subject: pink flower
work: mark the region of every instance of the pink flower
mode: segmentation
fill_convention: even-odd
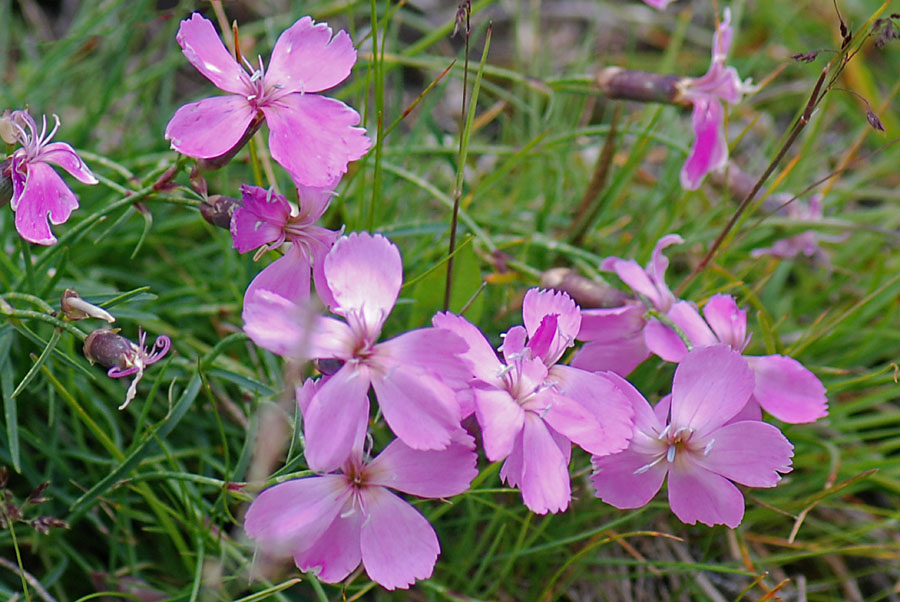
[[[49,164],[58,165],[78,180],[86,184],[96,184],[99,182],[70,145],[60,142],[50,143],[60,124],[58,117],[54,116],[56,124],[48,134],[45,116],[42,120],[42,127],[39,135],[34,119],[25,111],[13,111],[7,122],[13,128],[16,141],[22,146],[12,154],[9,166],[9,176],[12,180],[13,192],[10,205],[15,214],[15,226],[21,237],[34,244],[51,245],[57,241],[49,226],[48,221],[58,225],[64,223],[78,206],[77,198]]]
[[[793,258],[801,254],[807,257],[818,259],[825,266],[830,269],[831,265],[829,255],[820,247],[820,241],[837,242],[846,241],[847,235],[833,236],[824,235],[815,230],[808,230],[798,234],[778,240],[770,247],[751,250],[751,257],[758,257],[768,255],[789,259]],[[784,212],[787,219],[801,221],[817,221],[823,218],[822,194],[816,194],[809,199],[808,204],[796,199],[788,205]],[[787,200],[793,197],[787,193]]]
[[[511,486],[520,488],[526,506],[538,514],[565,510],[572,495],[568,467],[573,442],[590,452],[599,455],[613,453],[624,448],[631,437],[631,409],[628,401],[606,377],[555,363],[572,343],[580,325],[580,310],[566,294],[532,289],[526,294],[523,304],[524,327],[518,325],[505,333],[502,348],[504,363],[499,360],[483,334],[464,318],[451,314],[438,314],[433,321],[434,325],[456,333],[468,343],[470,349],[464,355],[473,368],[471,384],[476,417],[481,427],[485,454],[491,462],[506,459],[500,477]]]
[[[297,183],[308,186],[327,186],[347,171],[347,163],[360,158],[369,149],[370,141],[364,134],[364,129],[353,127],[361,120],[357,112],[340,101],[313,93],[334,87],[348,77],[357,56],[348,33],[341,31],[332,38],[332,30],[325,24],[317,24],[309,17],[304,17],[280,35],[267,71],[260,57],[258,67],[246,62],[247,69],[242,68],[226,50],[210,21],[195,12],[190,19],[182,21],[176,38],[187,59],[209,80],[230,95],[207,98],[181,107],[166,127],[166,136],[175,150],[191,157],[210,159],[229,154],[244,137],[245,133],[261,112],[270,129],[269,143],[272,157],[288,170]]]
[[[251,505],[246,515],[244,527],[247,534],[258,542],[264,552],[275,555],[291,554],[299,570],[316,572],[319,579],[328,583],[336,583],[347,577],[361,562],[370,578],[387,589],[407,588],[417,580],[430,578],[440,548],[435,532],[424,516],[412,506],[389,490],[393,489],[409,494],[427,498],[443,498],[463,493],[477,474],[475,454],[469,438],[465,443],[454,441],[441,451],[418,451],[395,439],[376,459],[364,462],[361,446],[355,445],[352,453],[341,466],[342,473],[302,478],[276,485],[262,492]]]
[[[643,303],[635,302],[616,308],[583,310],[581,326],[576,338],[587,342],[573,357],[572,366],[591,371],[610,370],[622,376],[626,376],[651,353],[644,342],[644,331],[647,321],[644,317],[646,309]],[[669,263],[662,251],[670,245],[684,243],[683,239],[677,234],[670,234],[661,238],[655,245],[650,263],[644,269],[633,259],[626,260],[616,257],[608,257],[601,264],[600,269],[607,271],[612,271],[637,294],[642,295],[651,308],[662,314],[666,314],[676,299],[664,279]]]
[[[670,3],[675,0],[644,0],[645,3],[659,10],[664,10]]]
[[[284,196],[258,187],[242,185],[242,205],[235,209],[231,221],[231,231],[235,248],[242,253],[259,247],[256,257],[268,250],[276,249],[288,240],[292,244],[287,253],[260,272],[247,289],[244,298],[244,308],[256,302],[255,297],[259,290],[277,290],[287,284],[292,288],[283,292],[285,297],[299,301],[308,299],[310,292],[310,267],[314,267],[316,283],[321,283],[323,278],[322,269],[324,258],[341,233],[314,224],[328,207],[332,193],[330,188],[297,187],[301,202],[299,213],[294,216],[290,205]]]
[[[799,362],[789,357],[778,355],[744,356],[755,376],[755,385],[749,410],[759,417],[759,409],[752,410],[757,404],[778,419],[791,423],[812,422],[827,415],[827,400],[824,387],[819,379]],[[691,303],[680,301],[671,308],[668,316],[682,331],[695,348],[723,344],[739,352],[743,351],[749,341],[746,331],[747,312],[739,309],[733,297],[720,294],[712,297],[703,308],[704,320]],[[655,321],[647,325],[645,339],[651,351],[667,361],[681,362],[688,352],[685,344],[676,333],[662,323]]]
[[[739,103],[744,93],[753,90],[749,80],[742,83],[734,67],[725,67],[725,61],[732,42],[733,31],[730,25],[731,16],[730,9],[726,7],[723,18],[716,31],[713,43],[711,64],[706,74],[699,78],[687,78],[678,83],[680,99],[693,103],[692,119],[695,137],[690,153],[681,172],[681,181],[683,189],[696,190],[708,173],[725,167],[728,157],[728,148],[724,122],[724,109],[722,101],[732,104]]]
[[[595,470],[592,481],[599,498],[618,508],[635,508],[643,506],[653,498],[668,474],[668,496],[671,509],[680,520],[691,525],[699,521],[707,525],[724,524],[732,528],[740,524],[744,513],[744,498],[733,482],[752,487],[773,487],[780,479],[779,473],[790,472],[793,446],[775,426],[759,421],[734,421],[753,391],[753,374],[738,353],[722,345],[695,350],[687,354],[676,370],[671,394],[654,408],[626,381],[619,379],[619,385],[632,402],[635,412],[635,432],[630,447],[621,453],[592,459]]]
[[[458,356],[468,348],[463,340],[451,333],[430,327],[411,331],[378,344],[381,330],[396,301],[402,282],[402,262],[398,248],[381,235],[354,233],[338,240],[323,262],[323,283],[317,286],[318,296],[345,322],[329,317],[310,317],[297,293],[296,277],[286,271],[283,278],[272,280],[270,289],[257,288],[252,306],[244,305],[245,330],[254,342],[269,350],[291,358],[337,360],[344,364],[316,391],[305,415],[306,459],[313,471],[330,471],[341,465],[347,458],[359,429],[367,423],[369,412],[368,390],[373,387],[386,423],[403,442],[414,449],[442,449],[462,432],[460,410],[454,391],[446,384],[462,380],[469,371]]]

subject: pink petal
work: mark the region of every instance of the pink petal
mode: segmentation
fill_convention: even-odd
[[[720,342],[730,345],[735,350],[742,351],[747,338],[746,333],[747,311],[739,309],[734,298],[730,295],[719,294],[712,296],[703,309],[704,316]]]
[[[190,19],[182,20],[176,39],[182,49],[185,56],[191,64],[220,89],[234,93],[242,93],[245,89],[245,85],[242,80],[245,72],[226,49],[212,23],[197,13],[193,13]]]
[[[565,510],[568,506],[571,494],[568,466],[565,456],[551,435],[542,419],[532,412],[527,412],[521,440],[523,463],[519,485],[525,505],[536,514],[554,513]]]
[[[637,508],[645,505],[654,497],[661,487],[667,471],[668,464],[663,460],[647,468],[654,458],[630,449],[615,454],[606,456],[592,456],[594,472],[590,478],[598,497],[604,502],[621,509]]]
[[[314,573],[320,581],[328,583],[338,583],[347,577],[361,563],[361,548],[360,543],[362,523],[365,517],[358,509],[353,509],[349,501],[341,513],[333,520],[327,530],[308,548],[294,552],[295,563],[300,570]]]
[[[554,384],[553,390],[558,392],[544,418],[550,426],[590,453],[600,455],[614,453],[625,449],[632,437],[634,411],[631,401],[614,380],[605,375],[591,373],[567,366],[557,365],[552,368],[548,381]]]
[[[295,393],[298,406],[302,414],[305,414],[310,402],[315,395],[322,384],[325,384],[323,379],[315,380],[307,378],[302,385],[295,388]]]
[[[501,336],[503,340],[500,350],[503,355],[506,365],[513,365],[517,360],[521,360],[523,352],[526,346],[527,332],[525,328],[521,326],[514,326]]]
[[[658,290],[651,280],[647,272],[635,260],[625,260],[614,258],[609,258],[600,266],[605,269],[609,265],[624,283],[628,285],[633,291],[642,295],[646,296],[656,309],[663,311],[668,307],[664,307],[665,301],[660,295]],[[616,259],[612,262],[608,259]]]
[[[334,190],[338,183],[337,179],[323,187],[307,186],[295,183],[297,187],[300,208],[298,217],[310,223],[315,222],[324,214],[335,195]]]
[[[750,399],[747,403],[739,412],[726,423],[727,424],[743,421],[757,421],[762,420],[762,412],[759,404],[752,395]]]
[[[581,311],[581,324],[577,336],[578,340],[589,341],[616,342],[634,337],[641,333],[646,322],[644,318],[646,310],[641,304],[633,303],[619,307],[602,309],[589,309]]]
[[[472,446],[459,443],[454,441],[443,450],[431,451],[414,450],[396,438],[369,464],[366,473],[367,483],[387,487],[409,494],[429,498],[441,498],[457,495],[467,490],[478,472],[476,466],[477,457]]]
[[[665,361],[679,363],[687,353],[687,349],[684,343],[675,331],[657,320],[650,320],[647,325],[644,331],[644,342],[647,348],[653,353]]]
[[[759,421],[730,422],[709,435],[715,438],[707,448],[708,453],[695,459],[697,464],[706,469],[738,483],[753,487],[774,487],[781,478],[778,473],[786,473],[791,471],[791,459],[793,455],[793,446],[775,426]]]
[[[715,34],[712,49],[712,62],[723,62],[729,52],[733,37],[733,29],[730,24],[731,18],[731,13],[730,8],[726,7],[723,12],[723,18],[718,27]]]
[[[695,347],[702,347],[715,345],[721,342],[729,345],[727,340],[719,338],[701,316],[693,304],[685,301],[679,301],[673,305],[667,316],[682,330]],[[714,303],[714,312],[718,307],[718,303]],[[740,345],[732,349],[741,351]]]
[[[666,285],[665,280],[665,274],[669,264],[669,259],[661,252],[670,246],[684,243],[683,238],[677,234],[668,234],[659,239],[654,247],[650,263],[648,265],[647,272],[651,279],[655,282],[658,289],[667,297],[674,300],[672,293]]]
[[[523,321],[529,337],[534,337],[545,316],[552,315],[557,315],[556,333],[550,345],[550,350],[545,354],[541,354],[547,365],[555,363],[567,348],[572,346],[581,326],[581,310],[566,293],[549,290],[540,290],[535,288],[528,291],[523,300]]]
[[[725,166],[728,158],[728,148],[724,128],[724,109],[720,100],[712,96],[705,96],[695,99],[692,118],[695,137],[691,151],[681,171],[681,183],[683,188],[687,190],[696,190],[709,172],[717,170]]]
[[[463,432],[460,426],[460,410],[453,391],[435,378],[403,366],[397,366],[387,374],[373,372],[372,383],[382,412],[389,427],[404,443],[415,449],[425,450],[444,449],[455,436]]]
[[[589,342],[576,352],[571,362],[571,366],[590,371],[611,371],[622,376],[627,376],[650,355],[642,336],[635,336],[617,343],[608,342]]]
[[[475,413],[482,430],[482,444],[487,458],[492,462],[504,459],[511,453],[514,444],[524,425],[526,412],[514,401],[507,391],[499,389],[478,388],[473,388],[475,407]]]
[[[827,400],[825,388],[816,376],[795,359],[778,355],[746,358],[755,374],[755,385],[753,396],[766,411],[780,420],[790,423],[803,423],[812,422],[827,415]]]
[[[440,549],[439,543],[431,525],[417,510],[382,487],[367,487],[361,491],[362,503],[367,515],[361,531],[361,543],[362,559],[367,575],[373,580],[389,590],[397,588],[406,589],[417,580],[430,578]]]
[[[264,289],[253,291],[252,296],[245,296],[242,317],[244,324],[244,330],[255,344],[280,356],[300,359],[299,343],[305,336],[302,317],[303,309],[296,304],[276,294]]]
[[[336,304],[332,311],[345,316],[351,312],[359,312],[363,317],[367,332],[377,334],[394,305],[402,283],[402,262],[398,248],[385,237],[364,232],[357,232],[339,239],[326,257],[324,263],[324,273],[330,293]]]
[[[305,456],[310,469],[319,472],[327,472],[337,469],[347,460],[356,444],[364,438],[368,423],[369,403],[367,395],[370,383],[368,370],[347,364],[323,384],[310,402],[304,415],[304,433],[306,440]]]
[[[283,555],[310,547],[327,529],[351,494],[344,476],[325,475],[316,477],[297,479],[276,485],[260,493],[250,506],[245,517],[244,530],[250,538],[255,539],[266,552],[273,555]]]
[[[725,478],[692,463],[685,463],[669,470],[668,495],[670,506],[673,512],[682,522],[693,525],[698,521],[709,526],[723,524],[733,529],[740,524],[744,513],[744,499],[737,487]]]
[[[753,391],[754,381],[753,373],[742,356],[724,345],[718,345],[693,350],[687,354],[677,368],[674,376],[672,390],[671,423],[674,428],[693,428],[697,436],[701,436],[720,427],[743,408]]]
[[[348,360],[353,359],[358,343],[357,337],[348,325],[341,321],[331,318],[319,316],[312,323],[313,336],[310,345],[310,357],[321,359],[333,359]]]
[[[196,158],[215,158],[231,150],[241,139],[257,112],[242,96],[228,95],[207,98],[194,103],[187,104],[178,109],[166,127],[165,138],[171,141],[171,147],[182,154]]]
[[[41,161],[55,164],[61,167],[71,175],[83,183],[91,185],[99,183],[97,179],[71,146],[65,143],[57,142],[44,146],[40,152],[39,159]]]
[[[462,356],[470,363],[469,368],[473,376],[485,383],[491,384],[499,388],[504,386],[498,375],[504,366],[497,357],[491,345],[480,330],[463,317],[447,312],[435,314],[431,323],[437,328],[449,331],[462,338],[468,345],[468,349]]]
[[[314,94],[291,93],[261,108],[266,117],[270,132],[269,143],[272,157],[288,171],[296,183],[308,186],[326,186],[344,174],[350,161],[355,161],[365,154],[371,143],[363,128],[354,127],[361,119],[357,112],[340,101]]]
[[[27,164],[27,176],[21,194],[15,202],[15,227],[22,238],[36,244],[51,245],[57,240],[49,228],[48,219],[54,224],[64,223],[69,217],[72,211],[78,207],[78,202],[76,197],[50,165],[39,161]]]
[[[400,364],[415,368],[433,375],[452,388],[457,389],[466,387],[471,377],[471,372],[466,361],[461,357],[468,349],[467,342],[454,333],[439,328],[420,328],[405,333],[377,345],[379,360],[394,365]]]
[[[251,305],[260,290],[266,290],[279,296],[301,307],[305,306],[310,296],[310,270],[309,261],[300,245],[291,245],[286,254],[262,270],[253,280],[245,293],[245,308],[249,302]]]
[[[232,235],[234,248],[243,253],[275,241],[284,242],[284,228],[291,215],[291,207],[285,197],[270,190],[245,184],[241,186],[242,198],[241,206],[236,208],[232,216],[230,230]]]
[[[308,93],[321,91],[335,86],[348,77],[357,57],[357,53],[348,34],[342,30],[332,39],[332,30],[326,23],[315,23],[311,17],[306,16],[299,20],[281,34],[273,50],[271,61],[265,76],[266,85],[279,86],[282,91]]]

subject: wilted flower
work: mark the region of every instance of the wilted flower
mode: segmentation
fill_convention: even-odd
[[[137,386],[143,375],[145,368],[163,358],[169,350],[171,341],[166,335],[159,335],[150,351],[146,346],[146,333],[139,329],[139,343],[137,344],[118,334],[118,329],[102,328],[90,333],[84,343],[84,355],[92,363],[96,362],[108,368],[107,375],[112,378],[120,378],[135,375],[127,391],[125,401],[118,409],[123,411],[136,396]]]
[[[189,62],[214,84],[229,95],[208,98],[180,107],[166,127],[166,136],[175,150],[191,157],[211,159],[231,154],[246,141],[248,129],[263,114],[270,130],[269,143],[272,157],[288,170],[297,183],[308,186],[325,186],[337,180],[347,169],[347,163],[360,158],[369,149],[370,141],[362,128],[353,127],[360,122],[359,113],[341,102],[315,93],[334,87],[347,78],[356,59],[356,51],[348,34],[342,30],[332,38],[332,29],[305,16],[280,35],[267,70],[260,56],[257,66],[245,60],[245,70],[227,51],[210,21],[195,13],[180,24],[177,40]]]
[[[731,15],[730,8],[725,8],[723,18],[716,31],[713,43],[711,64],[706,74],[699,78],[686,78],[679,82],[680,99],[694,104],[692,118],[695,137],[691,150],[681,172],[682,187],[688,190],[696,190],[710,171],[718,170],[726,165],[728,158],[728,147],[725,129],[723,101],[729,104],[737,104],[745,93],[752,90],[751,80],[741,81],[734,67],[725,67],[725,61],[732,42],[733,31],[730,25]]]
[[[84,184],[95,184],[99,182],[69,144],[58,142],[50,143],[60,124],[59,119],[54,114],[55,126],[47,133],[47,117],[43,116],[40,134],[35,122],[27,111],[13,111],[5,121],[6,126],[14,132],[12,137],[22,146],[13,152],[9,162],[4,162],[7,176],[11,179],[13,192],[10,203],[15,215],[15,227],[23,239],[36,244],[52,246],[56,241],[47,221],[57,225],[64,223],[78,206],[77,198],[51,166],[55,163]]]
[[[264,490],[248,508],[244,527],[247,534],[258,542],[263,552],[273,555],[292,554],[298,569],[315,572],[320,580],[329,583],[340,582],[362,563],[370,578],[387,589],[406,589],[417,580],[430,577],[440,549],[436,533],[423,515],[388,489],[426,498],[441,498],[456,495],[466,490],[477,473],[470,437],[463,436],[439,451],[414,450],[396,439],[372,461],[364,460],[360,438],[341,467],[342,472],[292,480]]]
[[[635,433],[630,445],[624,452],[591,459],[595,469],[592,481],[599,498],[618,508],[636,508],[647,504],[660,489],[667,474],[669,504],[677,517],[685,523],[724,524],[734,529],[741,521],[744,513],[744,498],[733,481],[750,487],[773,487],[780,479],[779,473],[790,472],[793,446],[775,426],[760,421],[736,419],[753,391],[754,375],[738,353],[722,345],[691,351],[676,368],[671,395],[652,408],[639,392],[623,379],[618,379],[621,390],[627,394],[635,410]]]

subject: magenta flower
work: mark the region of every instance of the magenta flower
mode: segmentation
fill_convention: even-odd
[[[146,368],[162,359],[168,352],[171,342],[168,336],[160,335],[149,350],[146,344],[146,333],[139,328],[139,340],[137,344],[118,334],[118,329],[101,328],[94,331],[84,340],[84,353],[91,363],[97,362],[108,368],[107,375],[111,378],[121,378],[133,376],[124,401],[118,410],[124,410],[136,396],[138,385]]]
[[[303,299],[291,298],[289,289],[297,278],[287,273],[269,289],[257,289],[253,305],[244,311],[245,330],[255,343],[280,355],[302,359],[338,360],[344,364],[314,394],[305,416],[306,458],[312,470],[331,471],[347,459],[360,426],[367,424],[369,413],[368,390],[373,387],[386,423],[403,442],[414,449],[442,449],[462,432],[460,410],[454,391],[447,385],[464,379],[469,370],[459,355],[467,350],[465,342],[452,333],[433,328],[416,329],[378,344],[381,330],[396,301],[402,282],[402,262],[398,248],[381,235],[354,233],[338,240],[323,262],[323,282],[316,291],[332,312],[347,320],[308,316]]]
[[[210,159],[228,154],[243,140],[245,133],[261,112],[270,130],[269,144],[272,157],[290,173],[297,183],[308,186],[326,186],[336,181],[347,169],[347,163],[360,158],[369,148],[370,142],[363,129],[354,127],[360,120],[359,113],[341,102],[315,93],[334,87],[347,78],[356,59],[356,52],[348,33],[341,31],[333,37],[331,28],[308,17],[299,20],[278,38],[267,70],[260,57],[258,67],[246,62],[246,70],[237,63],[224,47],[212,23],[195,12],[180,24],[177,40],[189,62],[214,84],[230,95],[207,98],[181,107],[166,126],[166,136],[175,150],[191,157]]]
[[[470,438],[466,437],[437,452],[415,450],[396,439],[371,462],[364,461],[361,446],[357,444],[341,467],[342,473],[302,478],[276,485],[262,492],[251,505],[246,515],[244,527],[249,537],[256,540],[263,551],[275,555],[291,554],[299,570],[314,571],[323,582],[336,583],[347,577],[361,562],[370,578],[387,589],[406,589],[417,580],[430,578],[440,549],[435,532],[425,517],[411,505],[394,494],[390,489],[425,498],[443,498],[463,493],[477,474]]]
[[[671,509],[680,520],[688,524],[703,523],[707,525],[724,524],[732,528],[740,524],[744,513],[744,498],[733,482],[752,487],[773,487],[780,479],[779,473],[790,472],[793,446],[775,426],[759,421],[734,421],[753,391],[754,375],[738,353],[722,345],[695,350],[687,354],[676,370],[671,394],[653,409],[642,395],[623,379],[618,379],[619,385],[633,403],[635,414],[634,437],[628,449],[618,454],[592,458],[595,472],[591,479],[598,495],[602,500],[618,508],[635,508],[643,506],[653,498],[668,474],[668,498]]]
[[[801,423],[812,422],[827,415],[827,401],[825,388],[819,379],[799,362],[792,358],[780,355],[744,356],[755,376],[755,384],[748,415],[753,411],[758,419],[760,413],[757,404],[777,418],[788,423]],[[739,352],[743,351],[749,341],[746,331],[747,312],[739,309],[733,297],[720,294],[712,297],[703,308],[704,320],[691,303],[680,301],[671,308],[668,316],[682,331],[695,348],[723,344]],[[676,333],[662,323],[655,321],[646,327],[645,338],[650,350],[666,361],[681,362],[688,352],[685,344]]]
[[[807,257],[818,259],[825,266],[830,269],[831,265],[829,255],[820,247],[820,241],[835,242],[842,242],[846,240],[847,235],[833,236],[825,235],[815,230],[808,230],[798,234],[776,241],[771,247],[754,249],[750,252],[752,257],[758,257],[766,255],[790,259],[802,254]],[[809,199],[808,203],[798,200],[789,203],[784,212],[787,219],[802,221],[817,221],[823,218],[823,194],[816,194]],[[787,200],[793,197],[787,193]]]
[[[244,307],[255,303],[255,296],[258,290],[278,290],[287,285],[291,290],[281,292],[287,299],[306,300],[310,293],[310,266],[314,267],[316,283],[321,283],[323,278],[322,269],[324,258],[341,233],[314,224],[328,208],[332,193],[331,188],[297,187],[301,202],[299,214],[295,215],[285,196],[254,186],[242,185],[242,205],[234,210],[231,222],[231,231],[235,248],[242,253],[258,248],[256,259],[266,251],[276,249],[288,240],[292,244],[287,253],[260,272],[247,289],[244,298]]]
[[[644,316],[647,308],[640,301],[615,308],[582,310],[581,327],[576,338],[587,343],[576,352],[571,362],[572,366],[591,371],[610,370],[622,376],[626,376],[651,353],[644,342],[644,331],[647,321]],[[684,243],[683,239],[677,234],[670,234],[661,238],[655,246],[650,263],[644,269],[633,259],[626,260],[616,257],[607,257],[600,266],[602,270],[615,272],[624,283],[644,298],[651,308],[662,314],[666,314],[676,299],[664,279],[669,263],[662,251],[670,245]]]
[[[50,164],[58,165],[82,183],[94,185],[99,182],[69,144],[58,142],[50,143],[60,124],[58,117],[54,115],[55,125],[48,134],[45,116],[42,120],[42,127],[39,134],[35,122],[28,112],[19,110],[10,115],[8,122],[14,131],[14,138],[22,146],[13,152],[9,165],[9,176],[12,180],[13,192],[10,204],[15,214],[15,226],[21,237],[30,242],[42,245],[53,245],[57,240],[50,229],[48,221],[56,225],[64,223],[78,206],[77,198],[63,181]]]
[[[580,310],[566,294],[532,289],[526,294],[523,304],[524,327],[518,325],[505,333],[502,348],[504,362],[500,361],[480,330],[462,317],[451,314],[438,314],[433,321],[435,326],[454,332],[467,342],[470,348],[464,355],[473,368],[471,387],[476,416],[482,431],[485,453],[490,461],[506,460],[501,470],[501,478],[511,486],[520,488],[526,506],[538,514],[562,511],[568,506],[571,494],[568,466],[573,442],[591,453],[599,455],[613,453],[626,447],[632,432],[632,410],[628,401],[606,376],[556,364],[566,349],[572,345],[580,324]]]
[[[717,28],[713,43],[711,64],[706,74],[699,78],[685,78],[678,83],[679,98],[693,104],[692,120],[695,137],[690,153],[681,171],[681,181],[683,189],[696,190],[708,173],[723,168],[728,160],[728,148],[724,122],[724,109],[722,101],[732,105],[740,102],[743,94],[753,89],[749,79],[742,83],[734,67],[725,67],[725,61],[732,42],[733,31],[730,25],[731,16],[730,9],[726,7],[722,21]]]
[[[645,3],[659,10],[664,10],[670,3],[675,0],[644,0]]]

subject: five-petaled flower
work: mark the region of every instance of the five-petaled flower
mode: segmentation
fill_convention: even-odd
[[[423,515],[388,489],[426,498],[442,498],[459,494],[466,490],[477,473],[471,438],[463,436],[440,451],[415,450],[395,439],[373,461],[364,461],[360,439],[340,468],[342,472],[292,480],[264,490],[249,507],[244,524],[245,533],[258,542],[263,552],[273,555],[292,555],[298,568],[305,571],[315,571],[319,579],[330,584],[344,580],[361,562],[370,578],[387,589],[406,589],[417,580],[430,578],[440,548],[435,532]]]
[[[627,399],[606,376],[555,364],[572,343],[581,323],[580,309],[565,293],[530,289],[523,301],[524,326],[515,326],[505,334],[502,349],[504,362],[500,361],[480,330],[462,317],[447,313],[435,316],[433,324],[457,334],[469,344],[469,351],[463,354],[473,368],[471,387],[476,417],[481,427],[486,457],[492,461],[506,460],[501,470],[501,478],[514,487],[520,487],[526,507],[539,514],[565,510],[572,495],[568,467],[573,442],[592,454],[610,454],[626,448],[632,432],[632,410]]]
[[[51,230],[47,220],[57,225],[64,223],[78,206],[77,198],[50,164],[56,164],[84,184],[98,184],[96,178],[70,145],[60,142],[50,142],[60,125],[59,119],[54,114],[55,126],[47,133],[46,115],[42,120],[40,134],[34,120],[27,111],[13,111],[6,123],[12,128],[14,139],[22,146],[14,151],[8,164],[9,176],[12,181],[13,193],[10,204],[15,214],[15,227],[23,239],[36,244],[51,245],[57,241]]]
[[[298,184],[309,186],[328,186],[346,172],[348,162],[358,159],[369,149],[370,141],[363,128],[353,127],[360,122],[359,113],[342,102],[315,93],[334,87],[348,77],[357,55],[349,35],[342,30],[332,37],[332,29],[305,16],[283,33],[276,42],[268,68],[264,66],[261,56],[257,66],[245,61],[246,70],[227,51],[211,22],[196,13],[181,23],[177,39],[188,61],[215,85],[230,95],[206,98],[179,108],[167,126],[165,135],[175,150],[194,158],[213,159],[234,152],[236,146],[244,142],[249,126],[263,114],[270,131],[269,144],[272,157],[287,170]]]
[[[668,474],[668,498],[672,511],[684,523],[724,524],[734,529],[741,521],[744,513],[744,498],[733,481],[750,487],[773,487],[780,479],[779,473],[790,472],[793,446],[775,426],[756,420],[742,420],[739,415],[754,390],[754,375],[740,355],[723,344],[690,351],[676,369],[671,393],[653,409],[638,391],[623,379],[618,379],[620,387],[635,407],[634,436],[627,450],[617,454],[591,458],[596,472],[591,478],[599,498],[619,509],[642,507],[653,498]]]

